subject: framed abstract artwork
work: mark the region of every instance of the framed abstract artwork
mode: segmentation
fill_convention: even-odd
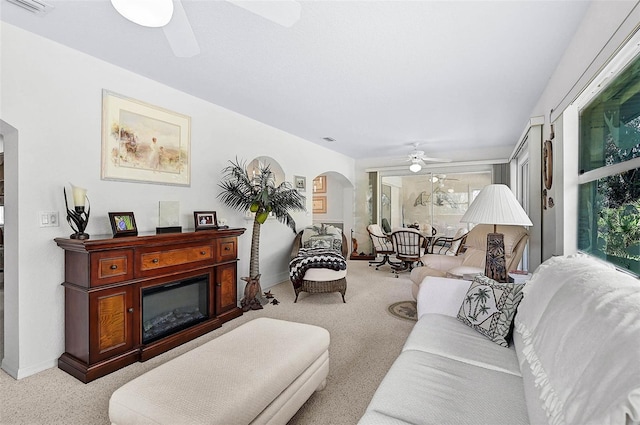
[[[317,176],[313,181],[313,193],[326,193],[326,176]]]
[[[325,214],[327,211],[327,197],[325,196],[314,196],[313,195],[312,206],[313,213]]]
[[[105,180],[116,180],[186,186],[190,186],[190,117],[114,93],[103,89],[102,96],[102,153],[101,178]]]
[[[301,192],[305,192],[306,190],[306,178],[303,176],[294,176],[294,188]]]

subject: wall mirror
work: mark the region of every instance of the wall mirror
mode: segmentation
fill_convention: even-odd
[[[259,156],[254,159],[248,163],[247,167],[247,171],[250,177],[254,176],[258,174],[260,169],[268,165],[274,176],[276,186],[280,184],[285,181],[285,174],[282,168],[278,162],[274,159],[270,157],[266,156]]]
[[[469,172],[449,172],[443,173],[431,172],[415,175],[388,175],[380,177],[379,194],[377,201],[380,224],[383,228],[392,229],[404,227],[415,227],[422,231],[428,231],[434,228],[438,235],[447,236],[453,236],[460,227],[468,228],[467,223],[459,223],[462,217],[471,203],[483,187],[491,183],[492,179],[492,172],[489,170]]]

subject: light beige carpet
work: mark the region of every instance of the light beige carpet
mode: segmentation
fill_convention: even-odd
[[[263,310],[251,311],[208,334],[143,363],[136,363],[85,385],[56,367],[18,381],[0,371],[0,424],[108,424],[108,401],[112,393],[123,384],[147,371],[252,319],[263,316],[312,324],[324,327],[331,333],[330,370],[326,389],[313,395],[290,422],[290,424],[355,424],[362,415],[378,385],[395,359],[415,322],[394,318],[387,310],[390,304],[411,298],[411,283],[407,274],[403,274],[397,279],[385,267],[377,271],[365,261],[348,261],[346,304],[342,303],[340,293],[322,294],[301,294],[297,303],[293,304],[294,294],[290,281],[269,288],[280,304],[276,305],[268,304]]]

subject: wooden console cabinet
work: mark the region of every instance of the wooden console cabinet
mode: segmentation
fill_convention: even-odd
[[[55,242],[65,251],[65,311],[65,352],[59,359],[58,364],[60,368],[86,383],[137,361],[143,361],[217,328],[227,321],[242,315],[242,311],[237,305],[237,238],[246,230],[242,228],[116,238],[107,237],[84,240],[56,238]],[[208,278],[208,316],[203,321],[158,340],[144,345],[142,327],[142,290],[204,275]]]

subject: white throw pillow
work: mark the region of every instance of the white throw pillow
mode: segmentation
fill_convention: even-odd
[[[341,253],[342,251],[342,231],[338,228],[331,225],[319,224],[310,226],[304,228],[301,238],[301,247],[306,248],[312,248],[311,238],[318,236],[329,236],[333,237],[332,248]]]
[[[311,236],[309,241],[310,247],[316,249],[332,249],[333,247],[334,236],[330,235],[317,235],[315,236]]]

